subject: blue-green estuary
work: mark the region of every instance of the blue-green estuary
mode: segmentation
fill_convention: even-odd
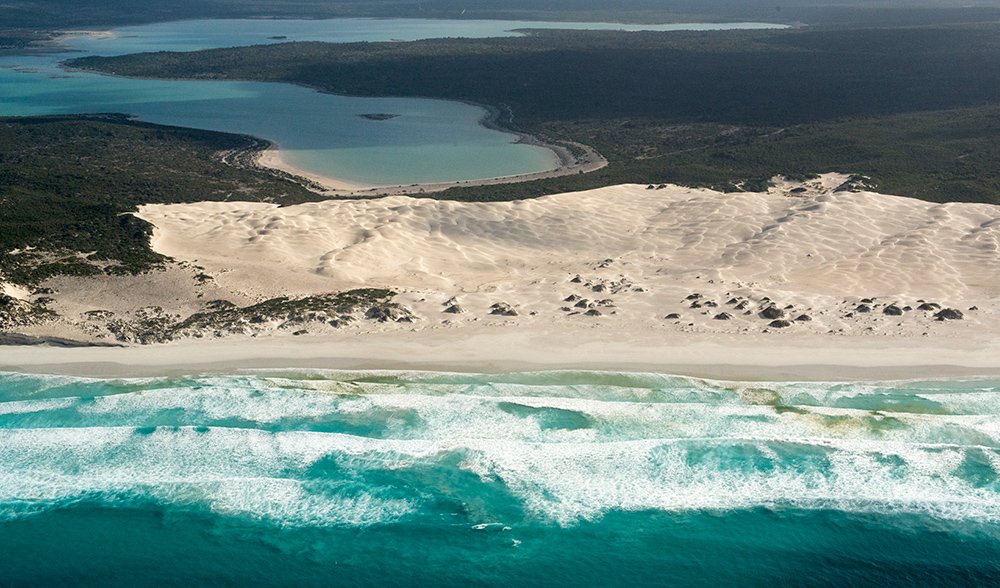
[[[124,586],[143,584],[458,586],[483,585],[654,585],[955,586],[996,584],[1000,579],[1000,380],[978,380],[872,383],[734,383],[649,374],[565,372],[477,375],[444,373],[282,371],[221,376],[113,380],[7,374],[0,376],[0,573],[7,585]]]
[[[131,115],[148,122],[252,135],[280,145],[283,161],[307,173],[357,184],[386,185],[449,182],[527,174],[554,169],[560,164],[555,153],[543,147],[517,142],[517,136],[481,126],[486,111],[478,106],[448,101],[408,98],[365,98],[333,95],[285,84],[226,81],[191,81],[128,79],[62,69],[60,61],[84,55],[112,55],[161,50],[181,51],[291,41],[321,41],[336,42],[414,40],[422,38],[511,36],[519,28],[618,28],[671,30],[774,27],[756,23],[639,26],[505,21],[451,21],[400,19],[336,19],[315,21],[289,20],[197,20],[119,28],[104,34],[77,34],[64,37],[65,53],[0,57],[0,116],[118,112]],[[397,116],[389,120],[369,120],[361,114],[389,113]]]

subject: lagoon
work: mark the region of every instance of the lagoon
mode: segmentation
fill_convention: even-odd
[[[659,30],[699,30],[777,27],[760,23],[637,25],[511,21],[461,21],[398,19],[248,20],[192,20],[121,28],[101,34],[71,34],[64,38],[66,53],[0,57],[0,117],[109,112],[127,113],[148,122],[252,135],[279,144],[285,162],[306,172],[358,184],[387,185],[460,181],[534,173],[556,168],[558,157],[547,148],[518,143],[516,135],[486,128],[479,123],[486,114],[481,107],[456,102],[413,98],[370,98],[338,96],[286,84],[250,82],[128,79],[61,69],[59,62],[83,54],[112,55],[161,50],[181,51],[289,41],[317,41],[338,42],[411,40],[428,38],[509,36],[524,28]],[[391,113],[399,116],[388,120],[372,120],[360,116],[371,113]]]

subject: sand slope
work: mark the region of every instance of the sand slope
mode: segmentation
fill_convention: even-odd
[[[192,260],[220,274],[216,279],[233,288],[286,293],[371,285],[474,291],[492,283],[526,281],[583,272],[608,258],[635,282],[662,278],[714,280],[738,288],[779,289],[797,293],[840,296],[993,297],[1000,293],[1000,207],[976,204],[939,204],[866,192],[833,192],[842,178],[830,174],[809,185],[807,193],[791,194],[786,184],[767,193],[724,193],[673,186],[656,191],[634,184],[508,203],[464,203],[397,197],[363,201],[331,201],[280,208],[269,204],[217,203],[143,206],[139,215],[156,226],[153,245],[157,251],[179,259]]]
[[[111,341],[114,321],[181,320],[223,298],[243,306],[278,296],[299,296],[364,287],[388,287],[399,293],[394,300],[414,313],[413,322],[379,322],[362,318],[336,325],[322,321],[303,324],[259,323],[237,335],[205,330],[199,343],[188,339],[141,349],[6,349],[0,355],[0,369],[43,369],[140,373],[145,369],[190,371],[196,365],[219,367],[420,367],[481,370],[556,367],[659,370],[732,377],[895,377],[1000,372],[1000,206],[933,203],[867,192],[837,191],[847,176],[830,174],[802,185],[780,182],[768,193],[724,193],[674,186],[625,185],[510,203],[459,203],[397,196],[371,200],[329,201],[281,208],[262,203],[210,203],[143,206],[139,215],[155,225],[153,248],[177,260],[166,269],[146,275],[56,279],[47,284],[58,292],[51,307],[64,318],[26,329],[27,334]],[[919,310],[921,300],[962,311],[963,320],[935,321],[936,309]],[[761,311],[773,305],[790,322],[777,328]],[[508,303],[517,316],[491,314],[496,303]],[[461,313],[444,312],[457,301]],[[886,314],[892,303],[904,310]]]

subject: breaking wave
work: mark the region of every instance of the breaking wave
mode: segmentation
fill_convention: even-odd
[[[168,509],[207,512],[292,527],[363,527],[411,522],[459,523],[477,526],[525,521],[566,527],[597,520],[613,512],[727,512],[757,509],[919,514],[940,521],[1000,522],[1000,382],[993,380],[866,383],[731,383],[652,374],[551,372],[493,375],[386,372],[300,372],[289,371],[177,379],[108,380],[0,374],[0,520],[13,520],[79,504],[128,507],[153,503]]]

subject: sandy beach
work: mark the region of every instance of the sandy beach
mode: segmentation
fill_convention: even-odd
[[[129,345],[125,348],[4,347],[0,353],[0,370],[16,370],[131,375],[179,370],[211,371],[254,367],[452,369],[462,371],[577,369],[660,371],[711,377],[762,379],[897,378],[1000,374],[1000,207],[982,204],[939,204],[845,188],[848,177],[830,173],[804,184],[778,181],[768,193],[724,193],[678,186],[625,185],[517,202],[465,203],[396,196],[362,200],[334,200],[280,208],[266,203],[223,202],[143,206],[139,215],[154,225],[153,249],[174,259],[162,270],[147,275],[52,279],[44,285],[53,291],[51,307],[61,318],[21,328],[26,335]],[[312,313],[246,318],[239,311],[278,297],[299,298],[360,288],[391,289],[392,301],[375,313],[360,307],[353,316]],[[217,309],[226,308],[227,323],[170,331],[188,317],[224,316]],[[160,345],[134,346],[134,337],[153,327],[172,334]]]
[[[646,333],[634,338],[618,338],[601,330],[572,328],[558,334],[514,328],[483,328],[471,333],[456,331],[372,333],[362,336],[273,337],[258,339],[203,340],[121,348],[0,347],[0,371],[103,377],[141,377],[231,373],[246,370],[289,369],[348,370],[401,370],[479,373],[555,370],[583,370],[621,372],[649,372],[738,381],[873,381],[1000,376],[1000,340],[987,338],[965,341],[886,340],[794,335],[765,339],[701,334],[661,337],[661,333]]]
[[[287,162],[279,146],[273,144],[258,154],[255,159],[255,164],[260,167],[285,173],[297,178],[305,179],[311,187],[332,195],[337,194],[352,193],[371,190],[377,186],[348,182],[344,180],[314,174],[293,166]]]

